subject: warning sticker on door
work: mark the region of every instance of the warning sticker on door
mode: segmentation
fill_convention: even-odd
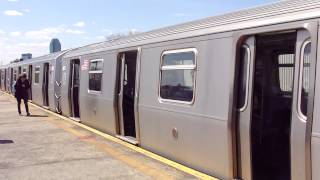
[[[89,66],[89,60],[84,60],[83,65],[82,63],[81,70],[83,71],[88,70]]]

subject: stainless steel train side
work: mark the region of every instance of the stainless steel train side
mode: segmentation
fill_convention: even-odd
[[[60,113],[60,104],[61,98],[59,94],[60,90],[60,80],[61,68],[62,59],[61,61],[62,56],[67,52],[62,50],[62,52],[58,52],[37,58],[33,59],[31,64],[33,68],[33,86],[32,84],[33,89],[32,93],[41,95],[32,99],[36,104],[47,107],[51,110]],[[37,75],[39,77],[34,77]]]
[[[294,0],[281,2],[269,5],[153,31],[112,41],[90,45],[73,50],[62,56],[63,52],[34,59],[25,63],[33,67],[33,83],[37,72],[38,82],[32,86],[33,94],[41,95],[33,98],[35,103],[43,105],[44,77],[47,77],[50,109],[107,133],[201,171],[222,179],[285,179],[302,180],[319,179],[320,155],[320,124],[319,119],[320,103],[319,92],[320,75],[316,72],[320,65],[316,62],[320,57],[318,50],[319,39],[320,1],[310,0]],[[11,89],[13,72],[18,71],[22,64],[15,64],[4,67],[7,89]],[[43,73],[48,69],[48,77]]]
[[[56,112],[60,112],[60,99],[59,95],[60,87],[59,81],[60,82],[61,65],[61,61],[62,55],[66,53],[66,51],[61,51],[63,52],[59,52],[35,58],[8,65],[8,68],[5,67],[6,72],[7,84],[6,88],[8,92],[12,93],[12,86],[14,82],[20,74],[25,73],[30,81],[31,85],[31,92],[29,98],[36,104],[44,107]]]
[[[300,62],[302,54],[301,49],[304,41],[311,41],[312,47],[310,57],[315,65],[315,56],[317,49],[318,14],[316,9],[320,7],[319,1],[313,1],[308,3],[304,1],[288,1],[268,6],[271,15],[267,17],[263,12],[267,12],[264,7],[247,11],[243,11],[217,18],[225,19],[226,25],[214,25],[219,22],[215,18],[160,30],[103,44],[88,46],[72,52],[65,57],[68,61],[79,58],[82,69],[80,73],[80,109],[82,122],[112,134],[116,133],[121,139],[132,140],[132,138],[121,137],[127,134],[122,132],[126,121],[121,116],[124,104],[119,103],[119,99],[123,98],[122,89],[129,80],[126,68],[130,68],[123,54],[140,49],[141,54],[136,56],[137,60],[141,66],[136,68],[136,88],[139,92],[134,94],[135,131],[138,132],[134,138],[142,147],[189,166],[223,179],[241,178],[248,179],[255,179],[264,175],[253,168],[250,156],[257,149],[251,149],[250,144],[254,142],[250,140],[251,132],[250,121],[258,121],[242,113],[235,111],[238,92],[233,90],[238,88],[235,83],[237,64],[238,51],[243,43],[248,43],[252,48],[251,62],[257,61],[254,55],[255,49],[260,48],[250,44],[249,37],[259,39],[270,34],[271,39],[283,34],[292,45],[287,47],[288,52],[293,45],[299,50],[291,52],[297,56],[295,61]],[[300,117],[296,115],[296,109],[289,107],[292,118],[292,126],[286,142],[290,143],[289,147],[292,152],[288,154],[291,163],[284,169],[285,175],[280,173],[278,178],[309,179],[313,172],[313,178],[318,178],[317,171],[310,171],[312,163],[312,169],[317,167],[316,134],[315,132],[310,140],[312,121],[317,121],[317,117],[313,115],[312,101],[317,101],[311,96],[307,117],[309,122],[303,122]],[[175,70],[185,70],[192,73],[191,79],[184,83],[192,84],[193,97],[186,102],[179,100],[168,100],[162,97],[160,84],[168,80],[162,81],[162,74],[167,70]],[[102,91],[93,93],[88,88],[91,71],[91,63],[99,59],[103,61]],[[195,53],[193,64],[188,66],[163,66],[163,57],[167,54],[191,53]],[[294,107],[299,105],[298,100],[299,85],[295,84],[291,98]],[[109,105],[102,109],[104,98],[113,100],[113,108]],[[302,7],[305,11],[297,12],[292,9],[284,9],[291,6]],[[300,82],[298,69],[294,75],[295,82]],[[281,103],[286,102],[287,96],[279,96]],[[242,22],[234,19],[237,15],[246,20]],[[253,93],[254,88],[248,85],[248,91]],[[249,73],[255,72],[253,64]],[[309,82],[314,82],[311,72]],[[255,13],[255,17],[250,17],[251,13]],[[206,28],[201,28],[198,24],[202,24]],[[188,28],[195,28],[189,33]],[[302,68],[297,64],[295,69]],[[190,96],[190,92],[182,92]],[[279,8],[284,10],[279,14]],[[247,110],[253,109],[253,104]],[[125,67],[118,67],[125,63]],[[312,148],[312,153],[307,150]],[[108,87],[104,86],[108,81]],[[186,78],[191,78],[185,74]]]

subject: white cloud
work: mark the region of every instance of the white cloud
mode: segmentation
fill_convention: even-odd
[[[16,10],[7,10],[3,12],[5,15],[10,16],[23,16],[24,14],[23,13]]]
[[[49,42],[42,42],[36,43],[30,42],[28,43],[19,43],[16,45],[24,48],[33,47],[48,47],[49,46]]]
[[[64,28],[60,27],[55,27],[57,28],[51,27],[47,28],[45,28],[38,30],[28,31],[24,33],[25,37],[28,39],[45,40],[49,40],[53,38],[55,36],[59,34],[64,32]]]
[[[67,34],[71,34],[78,35],[86,33],[84,31],[71,29],[65,28],[63,26],[59,26],[57,27],[51,27],[45,28],[38,30],[28,31],[24,33],[25,37],[25,38],[29,39],[40,40],[49,40],[59,35]]]
[[[18,2],[20,0],[7,0],[10,2]]]
[[[17,37],[21,35],[21,32],[17,31],[13,31],[15,32],[10,32],[10,36]]]
[[[49,43],[51,39],[57,37],[60,39],[67,39],[69,40],[73,38],[80,39],[87,34],[86,32],[78,29],[69,27],[64,25],[59,25],[61,26],[43,28],[26,31],[18,31],[6,32],[0,29],[0,61],[7,63],[17,58],[20,58],[21,53],[32,53],[34,57],[50,53],[49,52]],[[79,42],[69,42],[67,41],[64,45],[65,48],[77,47],[89,43],[96,42],[98,37],[94,36],[90,39]]]
[[[24,9],[23,11],[27,13],[31,12],[31,10],[29,9]]]
[[[81,22],[78,22],[74,24],[73,25],[73,26],[78,27],[84,27],[86,25],[84,21],[79,21]]]
[[[65,32],[71,34],[84,34],[85,32],[80,30],[66,29]]]

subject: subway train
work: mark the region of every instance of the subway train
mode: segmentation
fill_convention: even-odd
[[[19,74],[26,73],[31,83],[30,100],[36,104],[111,135],[192,168],[221,179],[267,180],[320,180],[320,74],[316,70],[320,68],[318,46],[319,40],[320,0],[293,0],[279,2],[164,28],[130,36],[54,53],[0,67],[0,87],[2,91],[11,92],[13,84]]]

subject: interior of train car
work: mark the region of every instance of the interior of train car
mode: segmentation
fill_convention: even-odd
[[[294,68],[296,37],[296,33],[289,33],[287,34],[257,36],[256,43],[256,56],[254,78],[252,114],[252,127],[251,132],[253,172],[253,179],[262,179],[260,180],[275,179],[276,176],[280,180],[290,179],[290,133],[293,85]]]
[[[43,102],[43,106],[48,107],[49,107],[49,95],[48,91],[49,83],[49,63],[44,63],[43,70],[43,79],[42,86]]]
[[[130,51],[128,52],[124,52],[119,55],[118,64],[118,79],[117,83],[118,95],[118,115],[119,131],[119,135],[123,138],[128,141],[135,141],[136,135],[135,107],[135,99],[136,77],[137,55],[137,51]]]
[[[294,80],[298,73],[301,81],[301,96],[298,95],[299,108],[306,117],[308,99],[310,75],[310,58],[311,44],[309,40],[305,41],[301,48],[301,61],[297,50],[297,37],[299,37],[296,31],[288,32],[269,34],[255,35],[253,43],[254,45],[254,62],[252,66],[253,70],[249,71],[250,65],[250,61],[246,60],[250,56],[246,48],[242,48],[240,52],[241,59],[239,68],[238,105],[240,112],[238,116],[240,125],[244,121],[250,120],[250,131],[251,167],[252,179],[267,180],[271,179],[278,180],[291,180],[291,168],[293,160],[291,154],[291,147],[293,147],[291,140],[291,128],[294,120],[293,109],[296,105],[293,102],[295,87],[300,87],[295,84],[299,82]],[[246,106],[245,98],[248,98],[250,106]],[[246,84],[251,83],[249,76],[252,76],[252,86]],[[240,137],[244,130],[239,129]],[[244,143],[240,139],[238,143]],[[251,92],[251,97],[247,94]],[[252,75],[249,75],[251,71]],[[248,114],[245,114],[247,110]]]
[[[72,118],[78,121],[80,120],[79,98],[80,79],[79,72],[80,74],[80,60],[78,59],[76,59],[71,61],[70,68],[71,76],[70,74],[69,87],[70,87],[69,89],[70,107],[71,113],[70,113]]]
[[[32,89],[33,75],[33,66],[32,65],[28,65],[28,77],[29,81],[31,84],[29,94],[29,100],[32,100]]]

